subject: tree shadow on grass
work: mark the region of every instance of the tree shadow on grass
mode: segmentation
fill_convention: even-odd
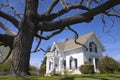
[[[65,77],[60,80],[74,80],[74,77]]]
[[[110,80],[107,78],[105,78],[97,76],[81,76],[78,78],[86,78],[99,80]]]
[[[2,78],[1,76],[0,80],[6,80],[9,79],[4,77]]]

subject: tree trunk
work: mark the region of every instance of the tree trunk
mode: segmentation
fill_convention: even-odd
[[[14,42],[12,53],[12,73],[14,77],[18,75],[19,76],[29,75],[29,67],[30,53],[34,37],[36,24],[37,14],[38,4],[38,0],[26,0],[26,3],[24,15],[23,21],[22,19],[20,26],[19,24],[20,30],[17,36],[15,37]]]
[[[19,32],[17,36],[16,36],[14,40],[14,44],[12,52],[12,74],[15,78],[15,76],[20,76],[29,75],[29,65],[30,55],[31,47],[33,42],[34,34],[34,28],[28,26],[27,23],[23,26],[22,27],[22,28]]]

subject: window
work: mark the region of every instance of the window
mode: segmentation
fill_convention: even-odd
[[[90,42],[92,43],[89,43],[89,50],[90,52],[94,52],[97,53],[97,46],[94,42]]]
[[[56,54],[58,57],[58,50],[56,50]]]
[[[52,50],[55,51],[57,49],[55,48]]]
[[[72,61],[71,59],[69,63],[70,69],[72,69]]]
[[[92,60],[93,59],[89,58],[89,62],[92,62]]]
[[[63,63],[65,69],[66,67],[66,60],[63,60]]]
[[[53,49],[55,56],[56,56],[60,55],[58,54],[58,50],[55,48]]]
[[[78,62],[76,58],[70,57],[69,66],[71,70],[73,68],[76,69],[78,68]]]
[[[50,61],[49,63],[49,70],[51,70],[51,67],[52,63]]]
[[[97,45],[95,43],[95,51],[97,54]]]
[[[75,63],[75,69],[77,69],[77,59],[74,59]]]
[[[55,68],[57,68],[57,64],[55,64]]]
[[[92,43],[93,42],[89,43],[89,49],[91,53],[92,51]]]
[[[96,58],[95,59],[96,68],[98,68],[98,64],[99,60],[100,59]]]

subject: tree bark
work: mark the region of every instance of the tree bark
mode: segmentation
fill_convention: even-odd
[[[26,4],[25,9],[24,17],[19,25],[20,29],[18,35],[15,37],[14,42],[12,53],[12,74],[14,77],[17,76],[21,76],[30,75],[29,73],[29,69],[30,53],[34,37],[36,26],[37,11],[38,7],[38,0],[26,0]]]
[[[26,29],[27,25],[26,24],[23,28],[15,38],[14,41],[14,46],[12,52],[12,65],[13,63],[12,68],[12,72],[13,76],[18,76],[16,75],[20,76],[29,75],[29,71],[28,73],[29,69],[29,67],[30,53],[33,41],[34,36],[34,32],[33,28],[30,27]]]

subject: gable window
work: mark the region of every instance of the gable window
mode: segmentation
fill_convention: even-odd
[[[90,42],[89,45],[89,50],[90,52],[94,52],[97,53],[97,46],[94,42]]]
[[[95,51],[97,54],[97,45],[95,43]]]
[[[58,57],[58,50],[56,50],[56,54]]]
[[[89,51],[92,52],[92,43],[93,42],[89,43]]]
[[[53,49],[55,56],[56,56],[60,55],[58,54],[58,50],[55,48]]]

